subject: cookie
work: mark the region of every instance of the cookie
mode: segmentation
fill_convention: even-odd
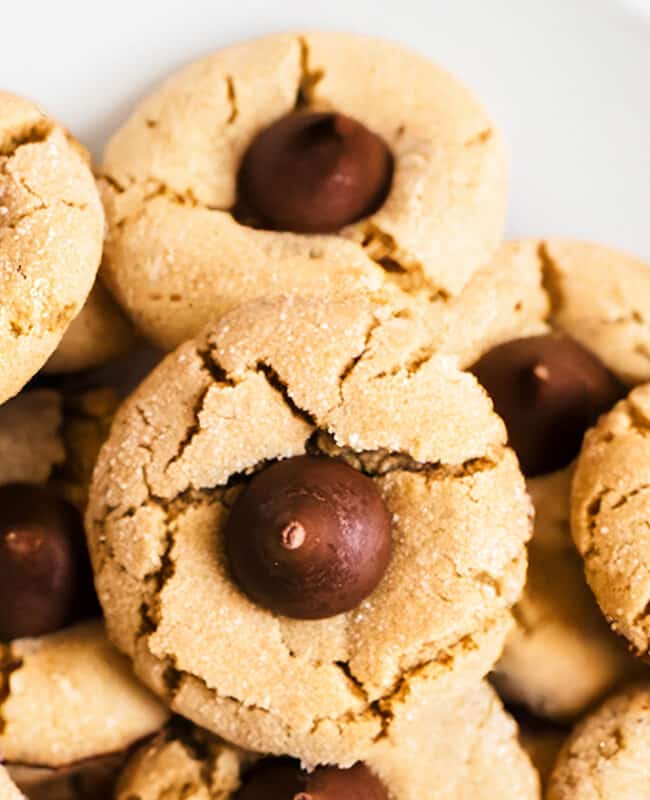
[[[573,545],[569,523],[572,469],[568,468],[529,480],[528,487],[536,509],[535,531],[529,546],[529,567],[526,588],[516,607],[517,625],[509,637],[501,658],[495,668],[494,682],[502,696],[512,703],[520,704],[539,715],[556,719],[572,718],[591,706],[623,680],[641,668],[628,653],[624,641],[611,632],[584,578],[582,562]]]
[[[531,546],[529,580],[515,612],[519,624],[508,642],[494,679],[507,699],[551,718],[571,717],[582,712],[636,668],[619,643],[606,630],[599,610],[586,584],[569,538],[571,466],[581,447],[584,432],[626,392],[626,386],[646,379],[650,363],[638,356],[650,330],[643,319],[643,298],[650,295],[650,269],[632,258],[600,246],[560,240],[529,240],[505,243],[496,257],[473,277],[463,292],[446,305],[448,324],[439,350],[456,355],[461,365],[472,370],[488,389],[508,428],[509,440],[519,457],[536,510],[537,521]]]
[[[429,300],[456,293],[499,246],[505,218],[507,171],[502,138],[470,92],[448,73],[395,43],[352,35],[325,32],[268,36],[225,49],[184,68],[142,102],[105,148],[103,191],[109,226],[103,278],[146,337],[169,350],[236,305],[253,298],[295,290],[319,291],[347,286],[375,289],[388,283]]]
[[[309,764],[327,762],[351,765],[385,731],[408,694],[442,694],[454,685],[476,680],[488,671],[500,653],[525,576],[530,507],[513,453],[504,446],[505,430],[473,377],[458,370],[452,358],[430,351],[428,333],[411,307],[366,296],[290,297],[256,302],[235,311],[167,358],[120,408],[96,467],[86,523],[99,593],[113,641],[133,658],[136,672],[179,713],[248,749],[292,755]],[[284,566],[276,575],[266,571],[264,531],[276,529],[275,513],[287,522],[271,545]],[[250,559],[237,546],[248,534],[261,537],[250,544]],[[306,502],[293,512],[282,505],[302,496]]]
[[[627,638],[635,650],[645,656],[650,649],[650,572],[648,557],[650,546],[647,523],[650,506],[650,451],[647,434],[650,429],[650,386],[644,385],[636,388],[587,434],[577,465],[572,494],[572,531],[575,543],[583,558],[586,575],[603,611],[617,631]]]
[[[448,697],[441,703],[413,709],[408,719],[403,718],[388,737],[382,738],[372,746],[363,763],[352,770],[321,768],[309,775],[290,759],[253,757],[198,729],[169,730],[141,748],[127,765],[118,785],[116,800],[180,800],[186,791],[198,799],[218,798],[291,797],[289,787],[293,782],[307,790],[311,786],[320,788],[318,796],[324,798],[349,796],[343,792],[356,781],[357,796],[412,800],[432,796],[439,800],[478,800],[498,797],[504,800],[532,800],[540,797],[538,777],[517,741],[516,726],[488,685],[480,684],[461,695]],[[280,788],[282,777],[290,781],[283,792]],[[279,789],[276,796],[270,788],[275,785]]]
[[[80,510],[63,498],[69,494],[82,507],[85,479],[78,471],[74,454],[87,453],[86,444],[96,453],[100,442],[82,426],[93,425],[90,407],[85,418],[65,416],[62,396],[47,389],[22,393],[0,407],[0,678],[0,753],[20,786],[32,796],[56,783],[61,793],[74,776],[74,785],[90,779],[89,771],[98,757],[117,754],[161,726],[169,715],[156,699],[133,678],[128,660],[109,645],[102,622],[90,618],[99,614],[85,544]]]
[[[628,386],[650,381],[650,360],[647,343],[650,339],[650,321],[645,310],[650,300],[650,265],[622,252],[600,245],[561,239],[532,240],[505,242],[496,255],[469,283],[465,290],[449,304],[450,321],[443,349],[458,356],[462,364],[469,366],[490,348],[512,339],[538,334],[550,328],[568,334],[593,353]]]
[[[69,326],[57,348],[44,367],[46,373],[56,374],[74,372],[96,368],[126,354],[135,344],[135,333],[131,324],[115,302],[101,281],[97,279],[86,302],[78,315]]]
[[[579,724],[561,751],[550,779],[547,800],[637,800],[648,796],[648,744],[650,740],[650,686],[646,683],[631,687],[609,699]]]
[[[15,640],[8,645],[0,645],[2,684],[0,750],[6,762],[33,766],[64,767],[86,759],[121,751],[158,729],[167,717],[166,712],[144,687],[134,681],[127,659],[111,647],[98,620],[80,623],[56,632],[30,639]]]
[[[0,264],[2,307],[0,311],[0,348],[4,367],[0,381],[0,403],[16,394],[50,357],[70,324],[82,307],[91,288],[100,262],[104,230],[104,215],[94,180],[81,148],[65,131],[26,100],[0,92]]]

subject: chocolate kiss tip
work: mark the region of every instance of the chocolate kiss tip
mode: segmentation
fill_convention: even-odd
[[[550,371],[547,365],[540,363],[534,366],[532,371],[535,378],[541,382],[545,382],[549,380],[550,376]]]
[[[304,527],[298,522],[292,521],[281,531],[281,540],[284,547],[289,550],[294,550],[300,548],[303,544],[306,538],[306,532]]]

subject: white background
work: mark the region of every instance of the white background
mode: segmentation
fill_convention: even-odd
[[[396,38],[423,51],[472,85],[508,136],[513,160],[510,233],[561,235],[589,238],[629,249],[650,260],[650,0],[316,0],[113,0],[109,2],[60,0],[52,2],[17,0],[4,9],[0,53],[0,87],[31,96],[69,127],[98,155],[106,138],[137,99],[164,76],[187,61],[236,40],[268,32],[319,27],[364,32]]]

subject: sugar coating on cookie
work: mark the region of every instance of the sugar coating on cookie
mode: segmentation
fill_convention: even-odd
[[[650,387],[646,385],[636,388],[587,434],[577,465],[572,494],[572,531],[575,543],[584,560],[586,575],[602,609],[617,631],[626,637],[639,653],[647,654],[650,649],[650,537],[647,524],[650,506]]]
[[[0,401],[13,396],[47,361],[83,304],[92,286],[100,261],[104,230],[104,215],[93,177],[81,148],[66,132],[27,101],[0,91],[0,289],[3,300],[0,310],[0,345],[5,368],[0,379]]]
[[[131,324],[99,278],[95,283],[86,302],[77,316],[71,323],[55,351],[46,364],[43,371],[50,374],[69,373],[98,367],[127,353],[135,344],[135,333]]]
[[[633,686],[613,696],[577,726],[560,753],[549,782],[547,800],[637,800],[648,796],[648,750],[650,739],[650,686],[645,683]]]
[[[505,217],[507,172],[502,138],[471,93],[448,73],[395,43],[353,35],[324,32],[268,36],[219,51],[179,71],[141,103],[105,148],[103,191],[109,226],[103,275],[124,307],[147,336],[168,349],[199,332],[203,325],[248,299],[291,290],[318,291],[342,286],[376,288],[388,282],[430,299],[457,293],[498,247]],[[331,235],[306,235],[247,227],[232,215],[238,200],[237,174],[244,154],[257,133],[297,108],[302,111],[339,112],[358,121],[388,144],[394,164],[390,193],[377,211]]]
[[[538,776],[518,742],[516,726],[489,685],[480,683],[462,693],[412,706],[393,727],[389,735],[376,742],[370,749],[363,762],[393,800],[417,800],[432,795],[438,800],[535,800],[540,797]],[[207,732],[194,728],[165,732],[136,752],[127,765],[118,784],[116,800],[159,800],[163,797],[173,796],[178,786],[192,786],[193,796],[206,799],[216,797],[231,800],[263,757],[238,750]]]
[[[529,565],[526,587],[516,607],[517,626],[509,636],[503,653],[495,668],[494,681],[501,694],[511,703],[520,704],[541,716],[560,719],[572,718],[591,706],[625,678],[641,668],[628,652],[624,641],[610,630],[584,578],[583,565],[572,541],[569,522],[572,467],[528,480],[528,488],[536,509],[535,530],[528,549]]]
[[[429,334],[410,305],[396,305],[380,296],[287,297],[244,306],[166,358],[119,411],[97,466],[86,520],[97,585],[113,641],[133,658],[136,672],[182,714],[247,748],[296,756],[308,764],[330,762],[350,765],[390,725],[406,694],[434,692],[483,676],[495,662],[511,623],[510,609],[524,582],[530,507],[513,453],[504,446],[505,429],[472,376],[458,370],[453,359],[431,352]],[[230,577],[220,536],[230,508],[250,476],[274,461],[307,453],[341,459],[373,479],[392,517],[393,554],[377,589],[352,612],[311,622],[278,616],[247,599]]]

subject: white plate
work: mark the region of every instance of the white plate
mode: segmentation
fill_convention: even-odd
[[[395,38],[417,48],[455,72],[477,91],[509,138],[513,160],[510,233],[563,235],[588,238],[623,247],[650,259],[650,31],[649,0],[385,0],[201,0],[113,0],[108,3],[66,0],[33,3],[17,0],[4,9],[0,53],[0,86],[35,98],[99,153],[104,141],[139,96],[176,67],[197,56],[236,40],[272,31],[317,27],[354,30]]]

